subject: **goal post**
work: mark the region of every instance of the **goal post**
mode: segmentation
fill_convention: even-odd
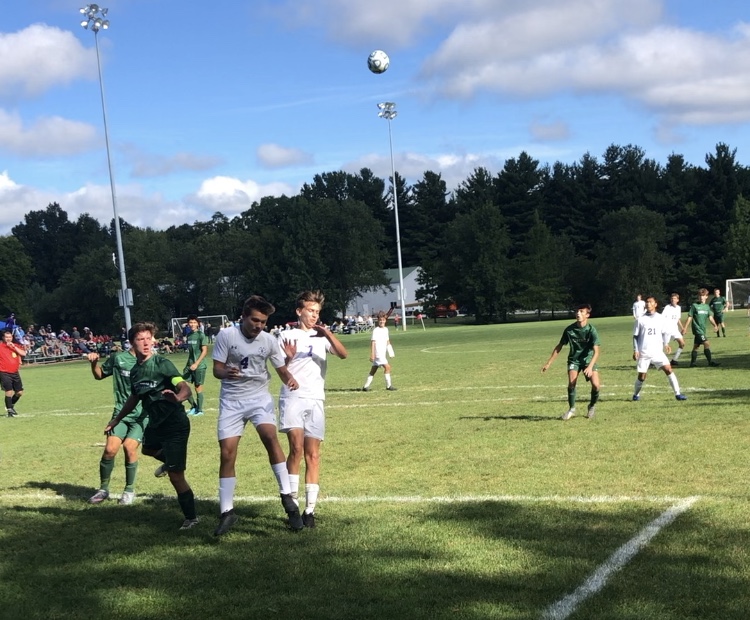
[[[725,293],[727,301],[727,305],[729,310],[746,307],[750,304],[750,278],[741,278],[737,279],[726,279]]]
[[[227,315],[224,314],[220,315],[209,315],[197,316],[202,330],[205,330],[209,324],[212,332],[210,336],[215,337],[219,330],[224,327],[230,322]],[[183,333],[183,327],[187,322],[187,317],[173,317],[170,322],[170,332],[173,339]]]

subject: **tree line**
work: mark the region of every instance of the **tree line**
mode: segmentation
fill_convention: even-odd
[[[552,312],[566,310],[575,302],[590,302],[599,316],[627,313],[637,292],[664,296],[673,290],[688,300],[700,286],[723,288],[725,278],[750,276],[750,172],[736,160],[736,150],[720,142],[701,167],[687,164],[682,155],[672,154],[664,165],[646,157],[641,147],[610,145],[599,159],[587,153],[574,163],[541,164],[525,152],[507,160],[498,174],[480,167],[450,192],[440,174],[428,171],[411,186],[396,172],[396,181],[403,266],[422,266],[420,297],[427,307],[451,299],[474,314],[478,322],[506,321],[519,311]],[[327,295],[325,320],[344,313],[348,303],[363,291],[386,284],[383,269],[396,267],[396,235],[391,183],[364,168],[357,174],[338,171],[318,174],[294,196],[264,197],[231,220],[218,211],[207,221],[156,230],[133,226],[120,219],[129,286],[134,290],[133,319],[155,320],[166,326],[171,317],[193,313],[238,315],[244,298],[251,293],[264,295],[279,307],[278,321],[291,318],[295,294],[306,288],[321,288]],[[84,324],[97,331],[117,333],[124,320],[116,302],[120,276],[115,262],[114,221],[105,227],[86,213],[73,222],[58,203],[27,213],[9,236],[0,237],[0,312],[15,312],[22,321],[67,326]]]

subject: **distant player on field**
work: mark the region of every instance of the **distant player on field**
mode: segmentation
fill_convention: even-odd
[[[694,337],[694,345],[691,354],[691,360],[690,367],[696,366],[698,350],[703,345],[705,354],[709,366],[715,367],[720,365],[712,360],[712,354],[710,348],[710,343],[707,336],[707,324],[711,316],[711,307],[706,303],[708,296],[708,290],[702,287],[698,292],[698,302],[692,304],[688,314],[688,318],[683,327],[683,335],[687,332],[688,327],[691,327],[692,333]]]
[[[195,385],[196,399],[193,401],[192,394],[189,401],[191,406],[188,415],[200,416],[204,414],[203,410],[204,398],[203,392],[207,368],[205,359],[208,353],[208,339],[199,328],[200,326],[197,315],[189,315],[187,323],[187,330],[186,343],[188,351],[188,359],[182,374],[183,379]]]
[[[143,417],[140,401],[131,414],[124,418],[115,426],[107,437],[105,447],[99,463],[100,483],[98,491],[89,499],[89,503],[98,504],[109,498],[109,486],[116,456],[121,446],[125,456],[125,487],[119,501],[120,504],[132,504],[135,498],[134,488],[138,467],[138,452],[149,418]],[[87,358],[91,365],[91,372],[97,381],[112,376],[115,405],[112,418],[116,417],[131,394],[130,373],[136,363],[136,357],[132,350],[112,353],[102,364],[98,364],[100,357],[98,353],[88,353]]]
[[[363,391],[369,391],[374,377],[377,371],[381,366],[384,370],[384,375],[386,386],[386,390],[393,391],[397,389],[392,385],[391,368],[387,356],[390,345],[389,335],[389,331],[386,325],[387,320],[386,312],[380,311],[377,316],[377,326],[372,330],[370,352],[370,356],[371,368],[364,385]]]
[[[681,320],[682,309],[679,302],[680,302],[679,294],[673,292],[670,297],[670,304],[666,305],[661,314],[670,334],[670,338],[677,341],[678,347],[670,362],[671,366],[678,366],[678,360],[685,346],[685,342],[682,336],[683,332],[683,326]]]
[[[190,431],[190,422],[182,404],[190,398],[191,388],[169,359],[156,353],[154,345],[155,326],[151,323],[136,323],[129,330],[128,337],[136,356],[137,362],[131,372],[131,395],[124,404],[120,412],[104,429],[105,434],[109,434],[123,418],[129,415],[140,401],[149,421],[144,434],[142,454],[156,458],[164,463],[154,472],[157,477],[168,475],[171,483],[177,494],[177,498],[184,517],[180,530],[189,530],[198,524],[194,495],[184,473],[187,465],[187,448]]]
[[[724,321],[724,313],[728,307],[728,303],[725,297],[721,296],[721,291],[717,287],[714,291],[714,297],[710,300],[709,305],[712,311],[713,326],[717,337],[720,337],[720,330],[722,335],[726,338],[726,327]]]
[[[642,294],[637,294],[636,299],[632,307],[632,314],[634,319],[636,320],[645,313],[646,309],[645,307],[645,303],[642,298]]]
[[[17,416],[15,405],[23,394],[23,384],[20,375],[20,368],[23,358],[27,353],[24,347],[14,342],[13,333],[9,328],[2,331],[2,341],[0,345],[0,384],[5,395],[4,399],[7,417],[11,418]]]
[[[315,527],[315,508],[319,492],[320,447],[325,435],[325,382],[328,352],[344,360],[348,355],[347,350],[335,335],[317,322],[325,298],[321,291],[306,291],[298,295],[296,311],[300,327],[282,332],[282,346],[286,356],[287,367],[299,384],[299,389],[293,391],[287,386],[282,386],[279,400],[280,420],[280,430],[287,434],[290,450],[287,462],[293,497],[298,494],[300,466],[303,455],[305,460],[305,485],[306,505],[302,517],[304,525],[310,528]]]
[[[672,336],[672,328],[657,311],[658,304],[654,296],[648,296],[645,301],[646,305],[646,312],[636,322],[633,335],[633,358],[637,363],[637,376],[634,387],[633,401],[639,401],[641,388],[646,379],[648,370],[652,363],[657,370],[661,368],[664,371],[678,401],[684,401],[688,398],[681,394],[677,378],[672,371],[670,363],[665,353],[671,353],[669,342]]]
[[[216,338],[213,354],[213,376],[221,380],[218,425],[218,437],[220,448],[219,490],[220,518],[214,534],[220,536],[228,532],[238,519],[234,511],[233,499],[236,482],[235,465],[239,443],[248,420],[253,424],[265,448],[280,491],[282,504],[289,518],[291,529],[300,530],[304,527],[297,503],[292,496],[286,457],[278,441],[275,407],[274,401],[269,391],[270,374],[266,366],[269,360],[284,384],[290,390],[297,390],[298,384],[285,365],[285,357],[276,338],[264,331],[268,318],[275,310],[274,306],[261,296],[251,296],[244,302],[240,326],[221,330]]]
[[[596,363],[600,354],[600,342],[597,330],[589,322],[591,306],[585,304],[578,306],[576,312],[576,322],[566,327],[558,344],[553,350],[551,356],[542,368],[544,374],[566,344],[570,347],[567,363],[568,373],[568,411],[562,415],[562,420],[567,421],[575,415],[576,395],[576,386],[579,374],[583,373],[586,380],[591,383],[591,395],[586,418],[593,419],[595,412],[595,406],[599,398],[600,388],[600,379]]]

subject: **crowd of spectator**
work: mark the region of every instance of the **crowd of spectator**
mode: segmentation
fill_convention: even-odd
[[[121,343],[114,340],[108,335],[96,335],[87,326],[80,330],[75,325],[69,332],[62,328],[55,330],[50,323],[46,325],[29,325],[26,330],[15,330],[16,340],[26,348],[28,362],[79,358],[95,351],[104,357],[116,348],[121,347]]]

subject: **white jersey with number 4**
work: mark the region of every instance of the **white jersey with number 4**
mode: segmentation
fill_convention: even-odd
[[[270,360],[275,369],[284,365],[285,358],[277,340],[267,332],[260,332],[256,338],[249,339],[242,333],[241,328],[237,326],[224,329],[217,334],[212,355],[212,359],[225,364],[229,367],[239,368],[240,378],[221,381],[220,397],[235,400],[246,400],[264,392],[268,393],[268,385],[271,377],[266,362]]]

